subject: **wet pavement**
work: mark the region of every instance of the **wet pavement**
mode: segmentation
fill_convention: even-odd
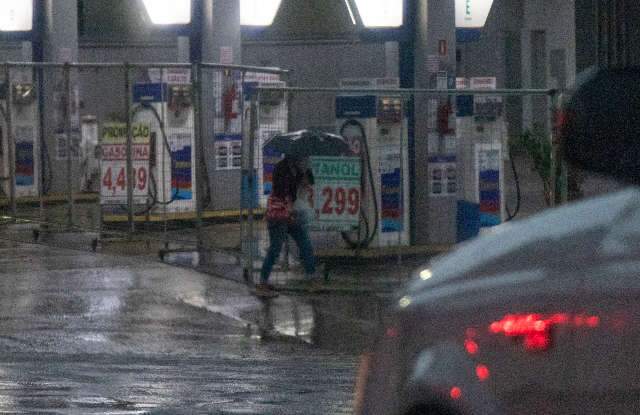
[[[365,296],[345,301],[332,297],[282,297],[265,303],[250,295],[244,286],[187,269],[168,266],[144,257],[121,257],[5,240],[0,239],[0,413],[108,413],[113,414],[158,413],[336,414],[349,413],[357,353],[366,346],[380,308],[379,298]],[[5,229],[0,229],[0,238],[10,235]],[[336,303],[349,304],[347,308],[336,307]]]

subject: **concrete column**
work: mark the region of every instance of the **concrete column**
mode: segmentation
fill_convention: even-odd
[[[203,124],[203,143],[206,155],[208,175],[212,198],[212,207],[216,209],[237,209],[240,205],[241,183],[241,174],[239,170],[215,170],[215,135],[225,130],[221,120],[220,114],[216,114],[216,108],[220,108],[222,91],[228,91],[234,81],[234,73],[210,69],[205,69],[202,74],[203,90],[202,120]],[[241,43],[240,2],[236,0],[202,0],[202,62],[209,62],[231,64],[241,64]],[[240,134],[239,130],[231,133]]]
[[[22,42],[21,43],[21,53],[22,61],[25,62],[29,62],[33,61],[33,45],[31,41],[24,41]]]
[[[72,62],[77,61],[78,55],[78,29],[77,0],[44,0],[45,19],[44,36],[44,60],[55,62]]]
[[[576,66],[583,67],[593,58],[594,48],[576,49],[576,35],[580,40],[581,45],[592,36],[583,29],[576,31],[576,15],[581,21],[589,18],[582,9],[582,2],[577,3],[560,0],[531,0],[524,3],[522,11],[521,60],[523,88],[556,88],[569,87],[575,82]],[[523,129],[530,129],[536,127],[548,128],[548,104],[544,98],[536,98],[528,97],[523,100]]]
[[[399,42],[385,42],[385,77],[392,78],[398,78],[400,73],[400,67]]]
[[[190,63],[190,41],[189,37],[185,36],[179,36],[177,40],[177,63]]]
[[[203,16],[202,39],[202,59],[206,62],[220,62],[226,58],[228,51],[232,51],[233,62],[223,62],[225,63],[241,64],[241,37],[240,14],[240,2],[236,0],[203,0],[203,5],[204,11]]]
[[[415,101],[415,194],[413,210],[415,217],[415,242],[419,244],[438,243],[454,243],[456,239],[456,210],[457,196],[441,197],[429,197],[429,157],[440,155],[436,153],[429,154],[427,140],[429,136],[438,134],[432,119],[437,107],[444,104],[448,101],[418,94]],[[416,21],[415,84],[416,88],[437,88],[437,72],[445,72],[455,77],[456,57],[455,18],[455,0],[417,0]],[[455,99],[451,97],[451,102],[455,104]]]
[[[45,68],[42,73],[42,84],[43,90],[40,94],[43,99],[43,114],[44,122],[43,139],[46,143],[46,148],[49,154],[44,156],[51,161],[44,172],[44,179],[48,193],[66,193],[68,180],[73,179],[72,183],[74,192],[79,189],[79,180],[75,179],[79,177],[78,161],[73,159],[71,179],[67,170],[66,160],[61,158],[57,150],[57,137],[66,132],[67,124],[65,119],[66,111],[66,98],[67,94],[64,87],[63,69]],[[42,5],[44,14],[43,41],[43,60],[57,63],[74,62],[78,61],[78,25],[77,0],[44,0]],[[72,137],[79,134],[79,118],[77,110],[72,115]],[[77,86],[77,74],[71,72],[71,89],[75,90]]]

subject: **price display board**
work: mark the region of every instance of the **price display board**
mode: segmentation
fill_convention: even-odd
[[[105,205],[118,204],[127,204],[126,144],[127,140],[127,131],[126,124],[120,123],[109,123],[104,126],[101,139],[101,183],[100,188],[101,204]],[[149,172],[150,150],[150,126],[143,124],[136,124],[132,126],[133,140],[132,144],[133,174],[133,192],[135,204],[145,204],[148,196],[150,176]]]
[[[313,228],[325,231],[350,231],[358,227],[361,204],[361,158],[347,157],[312,157],[311,162],[315,180],[314,193],[314,207],[317,214],[317,220]]]

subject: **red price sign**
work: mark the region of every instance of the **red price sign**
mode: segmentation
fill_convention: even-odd
[[[127,178],[125,165],[121,162],[117,161],[110,162],[102,161],[101,186],[101,198],[107,203],[126,203],[127,197]],[[144,203],[148,194],[149,173],[147,163],[134,162],[133,171],[133,188],[135,203]]]
[[[360,188],[352,188],[346,189],[342,187],[337,187],[325,186],[322,190],[321,194],[322,204],[321,215],[343,216],[346,215],[350,216],[358,214],[360,209]]]
[[[114,194],[119,190],[126,190],[127,182],[125,168],[122,166],[116,176],[116,172],[112,167],[108,167],[102,179],[102,187]],[[141,166],[141,167],[133,169],[134,173],[133,175],[134,181],[133,186],[135,190],[144,191],[147,189],[147,177],[148,175],[146,166]]]
[[[127,176],[126,172],[127,158],[127,125],[120,123],[108,123],[103,128],[103,133],[101,141],[102,156],[101,163],[101,204],[127,204]],[[134,124],[131,131],[133,136],[132,151],[132,157],[133,161],[132,170],[134,203],[139,204],[146,203],[148,195],[150,149],[150,129],[148,125],[140,124]]]
[[[332,231],[351,231],[359,225],[361,202],[361,173],[360,169],[361,161],[358,157],[311,157],[315,182],[315,209],[317,213],[317,223],[313,225],[317,230]]]

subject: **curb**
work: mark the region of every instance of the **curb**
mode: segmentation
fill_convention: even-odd
[[[400,284],[391,286],[371,288],[344,287],[336,286],[324,286],[320,288],[310,289],[306,287],[284,286],[275,286],[275,290],[279,292],[311,295],[324,294],[358,295],[371,294],[389,294],[400,288]]]
[[[318,288],[311,289],[295,282],[303,280],[293,280],[294,284],[274,284],[275,291],[283,294],[312,295],[326,295],[330,294],[347,295],[376,295],[374,294],[386,295],[390,294],[402,287],[406,280],[396,282],[375,284],[367,286],[342,285],[338,284],[334,285],[331,282]],[[250,287],[245,281],[235,277],[227,276],[201,265],[193,266],[185,264],[160,261],[162,263],[171,266],[186,268],[217,278],[237,283],[250,289]]]

